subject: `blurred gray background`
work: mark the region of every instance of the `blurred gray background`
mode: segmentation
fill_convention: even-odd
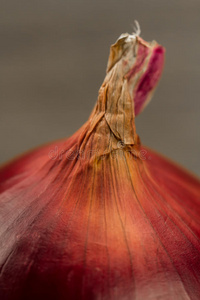
[[[2,0],[0,6],[0,155],[0,163],[5,161],[20,153],[38,145],[73,134],[87,119],[96,101],[99,88],[104,78],[110,45],[114,42],[122,32],[132,32],[132,25],[135,19],[139,21],[142,32],[141,36],[148,41],[155,39],[166,48],[166,62],[162,79],[150,104],[136,120],[137,130],[143,143],[176,161],[200,176],[199,151],[200,147],[199,129],[200,125],[200,0],[122,0],[102,1],[76,0],[23,0]]]

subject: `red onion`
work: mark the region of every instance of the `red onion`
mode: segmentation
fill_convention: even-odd
[[[71,137],[34,150],[4,165],[0,170],[0,289],[0,299],[8,300],[53,299],[85,299],[148,300],[152,299],[177,300],[200,300],[200,182],[196,178],[153,151],[142,146],[136,133],[134,119],[142,110],[148,102],[161,75],[164,58],[164,48],[155,42],[147,43],[136,34],[123,34],[111,48],[109,57],[106,77],[100,89],[97,103],[88,121]]]

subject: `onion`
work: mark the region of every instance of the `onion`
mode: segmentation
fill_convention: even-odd
[[[115,44],[111,46],[106,76],[99,92],[98,100],[89,119],[73,136],[36,149],[1,167],[0,174],[0,267],[0,299],[18,299],[22,300],[39,299],[92,299],[141,300],[160,299],[171,300],[200,299],[200,182],[196,178],[163,157],[142,145],[136,132],[134,119],[143,109],[149,101],[161,75],[164,61],[164,48],[154,41],[147,43],[135,33],[130,35],[126,33],[121,35]]]

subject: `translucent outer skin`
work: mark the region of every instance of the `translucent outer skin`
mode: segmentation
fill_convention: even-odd
[[[123,36],[111,49],[106,77],[100,89],[97,103],[88,121],[69,139],[55,142],[49,145],[37,149],[3,166],[0,170],[0,300],[29,300],[42,299],[63,300],[68,299],[101,300],[152,300],[156,299],[171,300],[200,300],[200,185],[199,181],[169,161],[147,148],[142,147],[135,130],[134,117],[147,103],[160,76],[163,63],[163,48],[154,42],[151,46],[139,38]]]

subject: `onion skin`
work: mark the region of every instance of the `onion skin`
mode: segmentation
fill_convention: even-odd
[[[143,84],[144,97],[140,98],[141,102],[134,103],[130,95],[137,95],[138,87],[149,70],[148,63],[143,71],[137,85],[130,89],[129,82],[134,78],[131,67],[125,81],[111,80],[124,64],[123,60],[110,55],[106,79],[100,89],[97,103],[88,121],[71,137],[37,149],[3,166],[0,171],[0,293],[1,299],[9,300],[46,299],[85,299],[148,300],[152,299],[177,300],[187,299],[200,300],[200,184],[199,180],[168,160],[151,150],[141,145],[135,130],[134,119],[134,111],[137,106],[138,113],[144,108],[161,73],[163,58],[159,68],[153,70],[154,86],[150,80]],[[124,117],[121,121],[121,100],[117,101],[118,111],[111,104],[116,99],[122,99]],[[156,48],[162,50],[161,46],[154,45],[149,50],[153,54],[143,59],[150,61]],[[114,91],[120,94],[112,97]],[[160,61],[163,56],[158,55]]]

